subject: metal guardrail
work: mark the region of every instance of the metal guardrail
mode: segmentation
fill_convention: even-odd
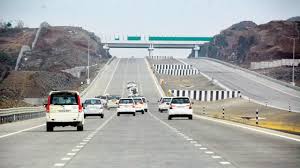
[[[41,117],[45,116],[45,108],[42,106],[38,106],[40,107],[24,107],[14,108],[0,109],[0,124],[17,121],[22,120],[30,119],[34,118]]]

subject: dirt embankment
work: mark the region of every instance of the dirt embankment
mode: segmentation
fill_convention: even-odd
[[[15,30],[10,30],[10,32],[0,32],[0,50],[1,54],[0,65],[1,74],[0,87],[0,108],[22,106],[26,105],[22,100],[25,98],[43,98],[52,90],[58,90],[69,89],[80,90],[81,84],[86,82],[87,74],[86,70],[87,62],[88,44],[89,42],[90,54],[90,75],[91,79],[95,76],[96,72],[104,65],[111,56],[111,55],[104,50],[100,38],[93,33],[87,31],[79,27],[57,26],[56,27],[48,26],[42,29],[34,49],[24,54],[21,60],[17,71],[13,70],[15,66],[19,51],[22,45],[26,45],[31,46],[37,29],[31,29],[25,28],[17,31]],[[75,68],[80,67],[78,71],[71,74],[67,70]]]

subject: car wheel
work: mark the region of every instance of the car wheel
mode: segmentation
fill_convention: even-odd
[[[192,120],[193,118],[192,114],[190,117],[189,115],[189,120]]]
[[[101,114],[100,117],[103,118],[104,116],[104,114]]]
[[[77,125],[77,131],[83,131],[83,127],[82,123],[81,123]]]
[[[86,118],[86,115],[84,115],[84,118]]]
[[[49,123],[46,123],[46,128],[47,132],[52,132],[54,127],[54,126]]]
[[[172,120],[172,116],[168,116],[168,120]]]
[[[117,113],[117,116],[120,116],[120,113]]]
[[[143,110],[146,112],[148,112],[148,109]]]
[[[137,114],[133,113],[133,117],[134,116]]]
[[[144,114],[144,111],[142,111],[142,114]]]
[[[162,113],[164,111],[160,109],[159,108],[159,112]]]

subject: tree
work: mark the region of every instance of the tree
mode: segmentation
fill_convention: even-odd
[[[17,23],[16,27],[14,27],[20,29],[24,27],[24,22],[22,20],[18,20]]]

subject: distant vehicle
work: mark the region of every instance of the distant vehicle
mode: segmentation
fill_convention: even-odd
[[[107,102],[106,106],[108,110],[111,108],[117,108],[118,106],[118,102],[120,98],[120,96],[114,95],[108,95],[107,98]]]
[[[95,97],[101,99],[102,105],[105,106],[106,106],[107,102],[107,96],[103,95],[99,96],[97,96]]]
[[[103,109],[103,105],[101,101],[101,99],[97,98],[88,98],[90,99],[86,99],[82,106],[83,106],[84,112],[84,118],[86,118],[86,116],[100,116],[102,119],[104,116]]]
[[[146,100],[147,99],[143,96],[139,96],[141,95],[137,96],[131,96],[133,97],[137,97],[142,99],[144,104],[144,111],[147,112],[148,112],[148,102],[150,101]]]
[[[192,103],[191,103],[189,98],[187,97],[173,97],[170,103],[167,103],[168,106],[169,104],[168,115],[168,120],[170,120],[174,117],[188,117],[191,121],[193,118],[193,116]]]
[[[158,102],[158,110],[159,112],[168,111],[168,110],[170,106],[171,105],[167,105],[170,104],[170,103],[172,99],[172,97],[162,97]]]
[[[131,98],[121,98],[119,101],[117,111],[117,116],[120,116],[120,114],[133,114],[134,117],[136,113],[136,112],[134,100]]]
[[[134,87],[138,87],[137,86],[136,82],[132,81],[128,81],[130,82],[127,82],[127,89]]]
[[[84,121],[84,115],[80,97],[79,92],[75,91],[52,91],[49,93],[47,105],[46,103],[45,105],[46,109],[46,130],[49,131],[53,131],[53,130],[55,126],[72,126],[77,127],[77,131],[83,131]]]
[[[144,103],[142,98],[140,97],[134,97],[133,99],[135,104],[135,108],[136,112],[142,112],[140,113],[144,114]]]

